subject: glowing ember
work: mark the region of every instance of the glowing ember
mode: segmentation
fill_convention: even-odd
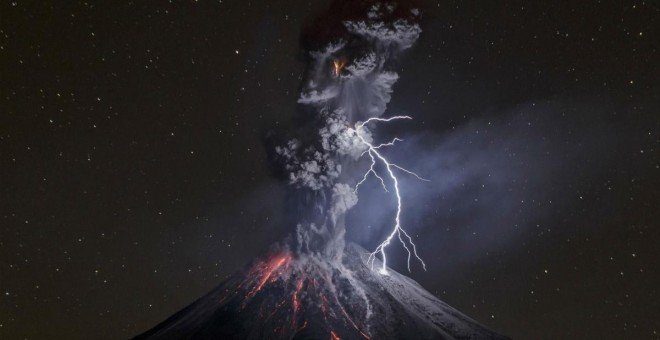
[[[346,63],[344,60],[337,59],[333,61],[334,71],[335,78],[339,76],[341,71],[344,67]]]
[[[299,279],[296,286],[296,290],[294,292],[293,297],[293,301],[294,313],[297,313],[299,309],[299,302],[298,295],[302,289],[303,285],[303,280],[301,279]]]
[[[332,331],[330,332],[331,340],[341,340],[341,338],[334,332],[336,331]]]

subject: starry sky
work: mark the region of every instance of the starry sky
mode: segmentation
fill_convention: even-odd
[[[329,0],[149,2],[31,2],[16,0],[0,4],[0,339],[125,339],[146,330],[199,297],[292,231],[284,202],[288,186],[277,177],[268,156],[268,136],[295,129],[296,103],[305,66],[300,33],[329,5]],[[410,276],[441,299],[496,331],[518,339],[660,339],[660,254],[657,241],[660,236],[660,52],[660,6],[654,1],[421,1],[421,39],[397,62],[398,81],[388,112],[413,115],[413,121],[381,132],[406,138],[391,156],[432,180],[431,184],[403,180],[404,214],[429,271],[413,266]],[[382,205],[367,192],[348,216],[348,238],[370,249],[379,244],[378,233],[364,232],[382,223]],[[392,260],[394,268],[405,272],[405,262]]]

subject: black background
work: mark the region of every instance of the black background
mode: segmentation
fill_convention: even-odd
[[[283,222],[284,183],[273,180],[263,141],[264,131],[286,131],[291,126],[304,65],[299,46],[300,28],[328,5],[328,1],[255,1],[125,3],[7,1],[0,10],[0,339],[87,338],[127,338],[147,329],[200,296],[293,229]],[[423,34],[401,61],[390,112],[405,111],[416,118],[402,130],[426,156],[444,150],[465,159],[446,173],[478,168],[500,184],[484,187],[472,176],[457,176],[450,189],[422,196],[424,208],[408,213],[415,218],[415,239],[430,271],[414,267],[411,276],[446,302],[496,330],[518,339],[660,339],[659,255],[660,217],[659,101],[658,4],[652,1],[490,1],[421,2]],[[405,163],[433,177],[434,162],[421,159],[417,168],[410,157]],[[369,248],[378,242],[355,238]],[[359,209],[350,217],[360,222]]]

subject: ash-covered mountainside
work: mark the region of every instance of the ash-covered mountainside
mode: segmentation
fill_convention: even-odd
[[[236,274],[208,294],[135,339],[394,339],[508,339],[491,331],[438,299],[411,279],[391,270],[385,276],[367,266],[369,253],[355,244],[348,244],[341,261],[333,263],[313,255],[294,255],[287,251],[275,252],[265,259],[252,264],[246,272]]]

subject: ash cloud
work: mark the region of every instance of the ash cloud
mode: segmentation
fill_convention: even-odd
[[[360,160],[369,147],[356,135],[355,123],[384,115],[391,98],[393,88],[399,77],[395,71],[397,59],[401,52],[411,47],[422,32],[418,24],[420,12],[415,9],[392,2],[365,1],[361,2],[340,0],[335,2],[314,23],[306,28],[302,38],[308,64],[298,101],[306,125],[300,128],[297,136],[275,148],[275,155],[284,168],[288,182],[297,189],[300,204],[313,213],[299,217],[297,239],[307,244],[302,248],[309,249],[311,244],[322,244],[310,248],[317,249],[325,247],[335,248],[338,253],[343,250],[344,214],[359,201],[353,187],[367,169],[360,169],[363,164]],[[361,131],[361,136],[369,143],[374,138],[366,126]]]
[[[393,65],[400,52],[412,46],[419,36],[421,29],[417,23],[419,16],[419,11],[405,8],[393,3],[385,4],[370,2],[372,5],[356,4],[365,8],[354,9],[355,12],[362,11],[363,17],[345,19],[328,25],[333,28],[327,30],[339,32],[329,37],[324,47],[309,53],[309,74],[303,85],[299,103],[314,105],[318,107],[341,107],[344,114],[350,121],[364,120],[370,117],[380,116],[384,113],[391,98],[392,88],[398,79],[398,74],[393,71]],[[339,61],[344,65],[336,71],[333,61]],[[316,27],[311,31],[324,29]]]
[[[489,253],[514,250],[544,234],[557,235],[568,229],[588,227],[552,219],[559,212],[570,210],[579,215],[580,207],[593,201],[585,192],[594,192],[589,187],[608,182],[616,160],[613,154],[602,150],[615,150],[633,137],[612,122],[598,121],[599,114],[608,108],[597,104],[556,100],[551,102],[522,104],[498,114],[498,118],[471,120],[441,135],[429,132],[404,135],[405,142],[387,150],[387,155],[396,163],[413,164],[417,172],[424,175],[431,182],[420,182],[410,176],[402,176],[400,180],[406,212],[402,220],[403,225],[414,237],[423,257],[437,256],[431,270],[446,273],[459,263],[478,261]],[[392,200],[383,201],[378,194],[383,191],[377,181],[369,181],[361,190],[361,199],[347,217],[348,226],[367,226],[347,229],[347,238],[371,246],[387,232],[386,226],[391,217],[388,207],[395,205]],[[591,222],[589,228],[594,228],[597,222]]]

